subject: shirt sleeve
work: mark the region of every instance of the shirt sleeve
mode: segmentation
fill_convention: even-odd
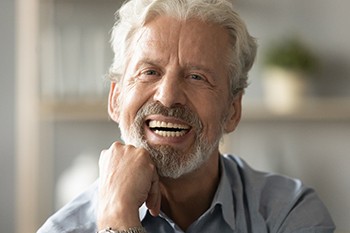
[[[285,208],[280,216],[280,219],[276,223],[272,232],[283,233],[334,233],[335,227],[330,215],[329,215],[328,211],[314,190],[310,188],[305,187],[301,187],[299,194],[295,196],[294,202],[291,202],[290,205],[285,206]]]
[[[306,186],[299,180],[277,175],[272,175],[268,175],[263,183],[260,195],[259,210],[260,213],[265,219],[270,232],[279,233],[311,233],[315,232],[320,233],[329,233],[334,232],[335,227],[331,217],[329,214],[327,209],[313,189]]]
[[[331,233],[335,231],[335,226],[327,209],[313,189],[303,184],[300,180],[291,178],[280,174],[261,172],[253,169],[238,157],[225,157],[234,160],[238,166],[238,174],[232,174],[231,177],[240,177],[235,183],[242,183],[242,194],[235,192],[236,202],[244,202],[248,213],[244,216],[250,219],[247,225],[251,224],[252,232],[287,233]],[[238,199],[240,195],[246,198],[244,200]]]
[[[97,181],[88,188],[88,189],[79,195],[50,217],[41,227],[36,233],[94,233],[97,231],[96,224],[96,205],[97,195],[98,181]]]

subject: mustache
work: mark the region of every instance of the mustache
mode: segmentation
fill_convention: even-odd
[[[150,102],[141,107],[137,113],[136,117],[135,122],[144,122],[144,120],[147,116],[156,114],[163,115],[163,116],[176,118],[186,123],[198,131],[202,130],[202,123],[200,119],[197,114],[196,114],[186,106],[182,105],[175,105],[169,108],[165,106],[158,102]]]

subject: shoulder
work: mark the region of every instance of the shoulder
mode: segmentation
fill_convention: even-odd
[[[96,216],[95,212],[97,200],[98,181],[96,181],[85,191],[79,195],[49,218],[37,232],[38,233],[54,233],[58,232],[62,233],[85,232],[92,232],[96,231]]]
[[[249,216],[258,222],[264,222],[269,230],[269,232],[292,232],[296,230],[299,232],[313,232],[316,228],[320,232],[333,232],[334,225],[330,216],[326,208],[316,193],[313,189],[303,184],[300,180],[291,178],[280,174],[262,172],[252,169],[245,161],[238,157],[230,155],[223,155],[223,159],[226,172],[231,182],[234,192],[241,192],[240,196],[244,197],[246,204],[245,208],[249,209]],[[306,229],[310,227],[313,231],[302,231],[299,229]]]
[[[296,194],[296,192],[302,191],[305,187],[300,180],[291,178],[280,174],[265,172],[258,171],[249,166],[244,160],[236,156],[230,155],[223,155],[223,163],[225,167],[226,172],[228,176],[238,178],[242,183],[246,189],[263,194],[265,192],[273,192],[275,190],[279,192],[274,194],[278,195],[282,193]]]
[[[230,155],[223,155],[224,164],[228,176],[234,177],[239,179],[244,188],[252,193],[261,195],[268,194],[267,196],[272,197],[282,197],[291,196],[297,196],[307,188],[300,180],[291,178],[280,174],[265,172],[258,171],[249,166],[244,160],[236,156]]]

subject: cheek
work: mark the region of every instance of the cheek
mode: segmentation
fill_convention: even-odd
[[[227,118],[227,114],[229,110],[229,104],[228,93],[224,90],[208,96],[206,96],[206,101],[201,103],[201,105],[197,108],[201,115],[201,119],[206,129],[205,130],[208,135],[212,135],[209,137],[217,137],[218,133],[219,133],[223,130],[224,122],[225,118]]]
[[[197,112],[203,124],[203,126],[204,134],[208,136],[210,140],[214,140],[213,139],[218,136],[216,135],[220,132],[222,124],[223,116],[223,108],[219,106],[218,102],[214,102],[216,103],[212,103],[202,104],[203,107],[199,108]]]
[[[147,94],[144,89],[136,87],[132,87],[134,88],[124,88],[124,89],[121,93],[120,98],[121,104],[120,106],[121,120],[125,120],[129,123],[132,123],[136,116],[139,109],[148,101]]]

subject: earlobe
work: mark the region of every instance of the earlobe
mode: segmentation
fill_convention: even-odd
[[[238,93],[233,99],[230,104],[228,113],[226,119],[225,123],[224,128],[225,133],[229,133],[235,130],[237,126],[240,121],[241,117],[241,110],[242,106],[241,105],[242,97],[242,93]]]
[[[110,118],[114,121],[118,123],[119,121],[119,109],[118,98],[120,93],[119,91],[118,84],[115,82],[111,82],[110,87],[108,102],[108,111]]]

